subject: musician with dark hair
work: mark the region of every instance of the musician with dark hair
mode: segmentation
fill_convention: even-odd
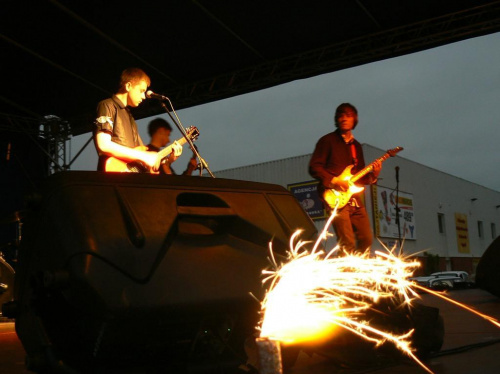
[[[372,171],[356,181],[356,185],[349,180],[344,172],[346,168],[352,166],[348,175],[354,174],[365,167],[364,155],[361,144],[354,138],[352,131],[358,124],[358,111],[352,104],[344,103],[337,107],[334,118],[336,130],[320,138],[317,143],[309,164],[309,172],[311,176],[319,181],[318,191],[322,196],[329,190],[334,190],[343,193],[356,190],[356,186],[375,183],[381,169],[381,161],[374,162]],[[372,245],[373,237],[368,216],[361,197],[362,192],[352,193],[352,196],[345,205],[339,208],[333,222],[333,226],[340,249],[347,252],[364,251]],[[326,209],[330,214],[335,206],[325,202]]]
[[[150,136],[150,142],[146,147],[150,151],[158,152],[170,142],[170,136],[172,131],[172,127],[168,121],[160,117],[157,117],[150,122],[148,126],[148,132]],[[179,158],[172,152],[164,161],[161,165],[159,170],[160,174],[175,175],[177,174],[171,166],[171,164]],[[186,169],[181,175],[191,175],[193,171],[198,168],[196,157],[193,155],[189,161]]]

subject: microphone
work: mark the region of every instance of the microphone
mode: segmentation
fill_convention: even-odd
[[[399,179],[399,166],[397,166],[395,167],[396,175],[396,180],[398,183]]]
[[[146,98],[151,99],[164,100],[168,100],[168,97],[158,94],[157,94],[150,90],[149,89],[146,93]]]

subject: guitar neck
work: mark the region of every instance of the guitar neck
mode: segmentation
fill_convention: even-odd
[[[360,179],[373,170],[374,164],[378,161],[382,162],[386,160],[387,158],[391,157],[389,153],[385,153],[382,157],[379,158],[374,161],[357,173],[350,179],[353,183]]]

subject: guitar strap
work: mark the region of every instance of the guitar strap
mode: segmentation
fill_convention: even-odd
[[[354,167],[355,167],[358,165],[358,161],[356,149],[354,142],[355,141],[351,141],[350,144],[350,149]],[[355,207],[359,207],[360,206],[355,196],[352,196],[348,204],[349,205],[351,205]]]
[[[356,166],[357,166],[358,162],[356,149],[355,145],[353,141],[351,141],[350,144],[350,148],[351,154],[353,161],[353,165]]]

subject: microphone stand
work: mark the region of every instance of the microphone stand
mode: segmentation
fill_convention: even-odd
[[[201,156],[191,140],[188,135],[176,113],[172,103],[168,97],[165,99],[167,99],[178,121],[175,120],[172,115],[166,104],[162,101],[160,101],[161,105],[172,121],[177,127],[186,140],[190,147],[193,153],[198,159],[200,166],[200,175],[201,177],[203,169],[206,169],[209,174],[213,179],[215,176],[210,170],[207,163]]]
[[[399,166],[395,166],[396,176],[396,201],[395,205],[396,215],[396,222],[398,229],[398,239],[400,251],[400,254],[402,254],[402,248],[401,231],[400,218],[399,197]]]

